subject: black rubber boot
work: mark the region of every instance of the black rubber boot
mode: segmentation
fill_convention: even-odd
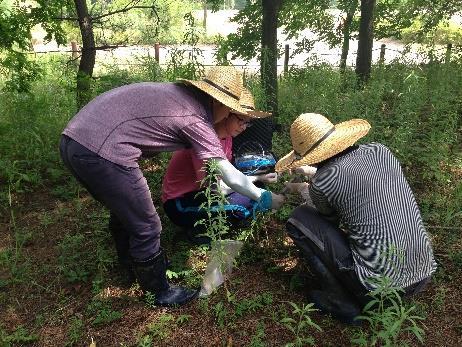
[[[145,292],[149,292],[155,295],[155,304],[161,306],[179,306],[187,303],[196,297],[199,291],[172,285],[169,284],[166,277],[166,269],[167,265],[165,255],[162,249],[152,257],[144,261],[133,261],[133,268],[141,288]]]
[[[341,285],[331,272],[319,258],[315,254],[307,255],[305,252],[305,258],[310,268],[319,280],[321,286],[321,290],[311,290],[308,294],[310,301],[315,304],[315,307],[341,321],[344,323],[351,325],[360,325],[361,321],[354,319],[361,314],[361,307],[356,301]]]

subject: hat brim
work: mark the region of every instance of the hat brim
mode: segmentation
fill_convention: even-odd
[[[248,115],[247,111],[239,105],[239,99],[236,99],[220,90],[216,88],[210,84],[204,81],[198,80],[199,81],[192,80],[178,79],[178,81],[188,84],[192,85],[206,93],[218,101],[230,108],[231,108],[232,112],[237,113],[243,115]]]
[[[293,169],[305,165],[310,165],[318,163],[331,157],[341,152],[352,145],[357,141],[368,133],[371,127],[367,121],[362,119],[353,119],[335,125],[335,131],[330,135],[318,146],[312,151],[299,160],[296,159],[296,155],[294,151],[292,151],[277,162],[275,168],[275,172],[281,172]]]

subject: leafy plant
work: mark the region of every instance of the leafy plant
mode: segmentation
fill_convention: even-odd
[[[313,308],[314,304],[310,303],[299,306],[293,302],[289,302],[293,309],[292,313],[293,317],[286,316],[282,318],[280,322],[289,330],[291,331],[294,337],[293,341],[286,344],[285,347],[300,347],[308,345],[315,345],[315,341],[312,336],[306,335],[310,329],[315,329],[319,331],[322,331],[321,327],[318,325],[311,319],[310,314],[318,309]]]
[[[265,333],[265,324],[261,321],[260,320],[257,324],[256,328],[255,333],[252,337],[250,342],[249,347],[262,347],[266,346],[264,339],[266,334]]]
[[[25,327],[19,325],[13,333],[9,334],[3,329],[0,324],[0,345],[7,347],[14,346],[25,343],[30,343],[34,342],[38,340],[38,336],[34,334],[29,333]]]
[[[66,346],[72,346],[76,345],[83,340],[82,339],[82,338],[84,330],[84,323],[81,318],[73,317],[70,322],[69,325],[69,331],[68,329],[67,337]]]
[[[423,342],[423,330],[419,325],[424,318],[414,314],[416,307],[404,305],[401,296],[402,290],[393,286],[390,278],[383,276],[372,281],[375,287],[369,294],[372,300],[363,308],[363,314],[356,319],[367,321],[370,325],[369,332],[360,331],[352,341],[354,343],[361,346],[396,346],[399,338],[403,333],[408,332],[412,334],[421,342]]]

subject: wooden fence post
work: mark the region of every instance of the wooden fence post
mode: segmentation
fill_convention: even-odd
[[[160,60],[159,52],[160,48],[160,43],[156,42],[154,46],[155,52],[155,59],[158,64],[159,64]]]
[[[79,52],[76,41],[71,41],[72,57],[72,59],[77,60],[79,56]]]
[[[285,47],[284,64],[284,75],[287,75],[288,71],[289,54],[289,44],[286,44]]]
[[[452,47],[452,43],[448,43],[447,45],[445,57],[445,64],[446,64],[450,63]]]
[[[382,65],[384,64],[385,56],[386,45],[384,44],[382,44],[380,50],[379,64]]]

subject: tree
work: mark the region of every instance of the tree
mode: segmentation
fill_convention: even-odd
[[[277,87],[277,39],[278,13],[282,4],[282,0],[262,0],[262,7],[263,11],[261,31],[261,49],[260,70],[262,86],[264,91],[264,104],[267,110],[273,113],[273,117],[277,117],[278,108]]]
[[[355,71],[360,82],[367,82],[370,76],[372,60],[373,35],[374,19],[374,12],[376,0],[361,0],[361,16],[359,32],[358,48]]]

